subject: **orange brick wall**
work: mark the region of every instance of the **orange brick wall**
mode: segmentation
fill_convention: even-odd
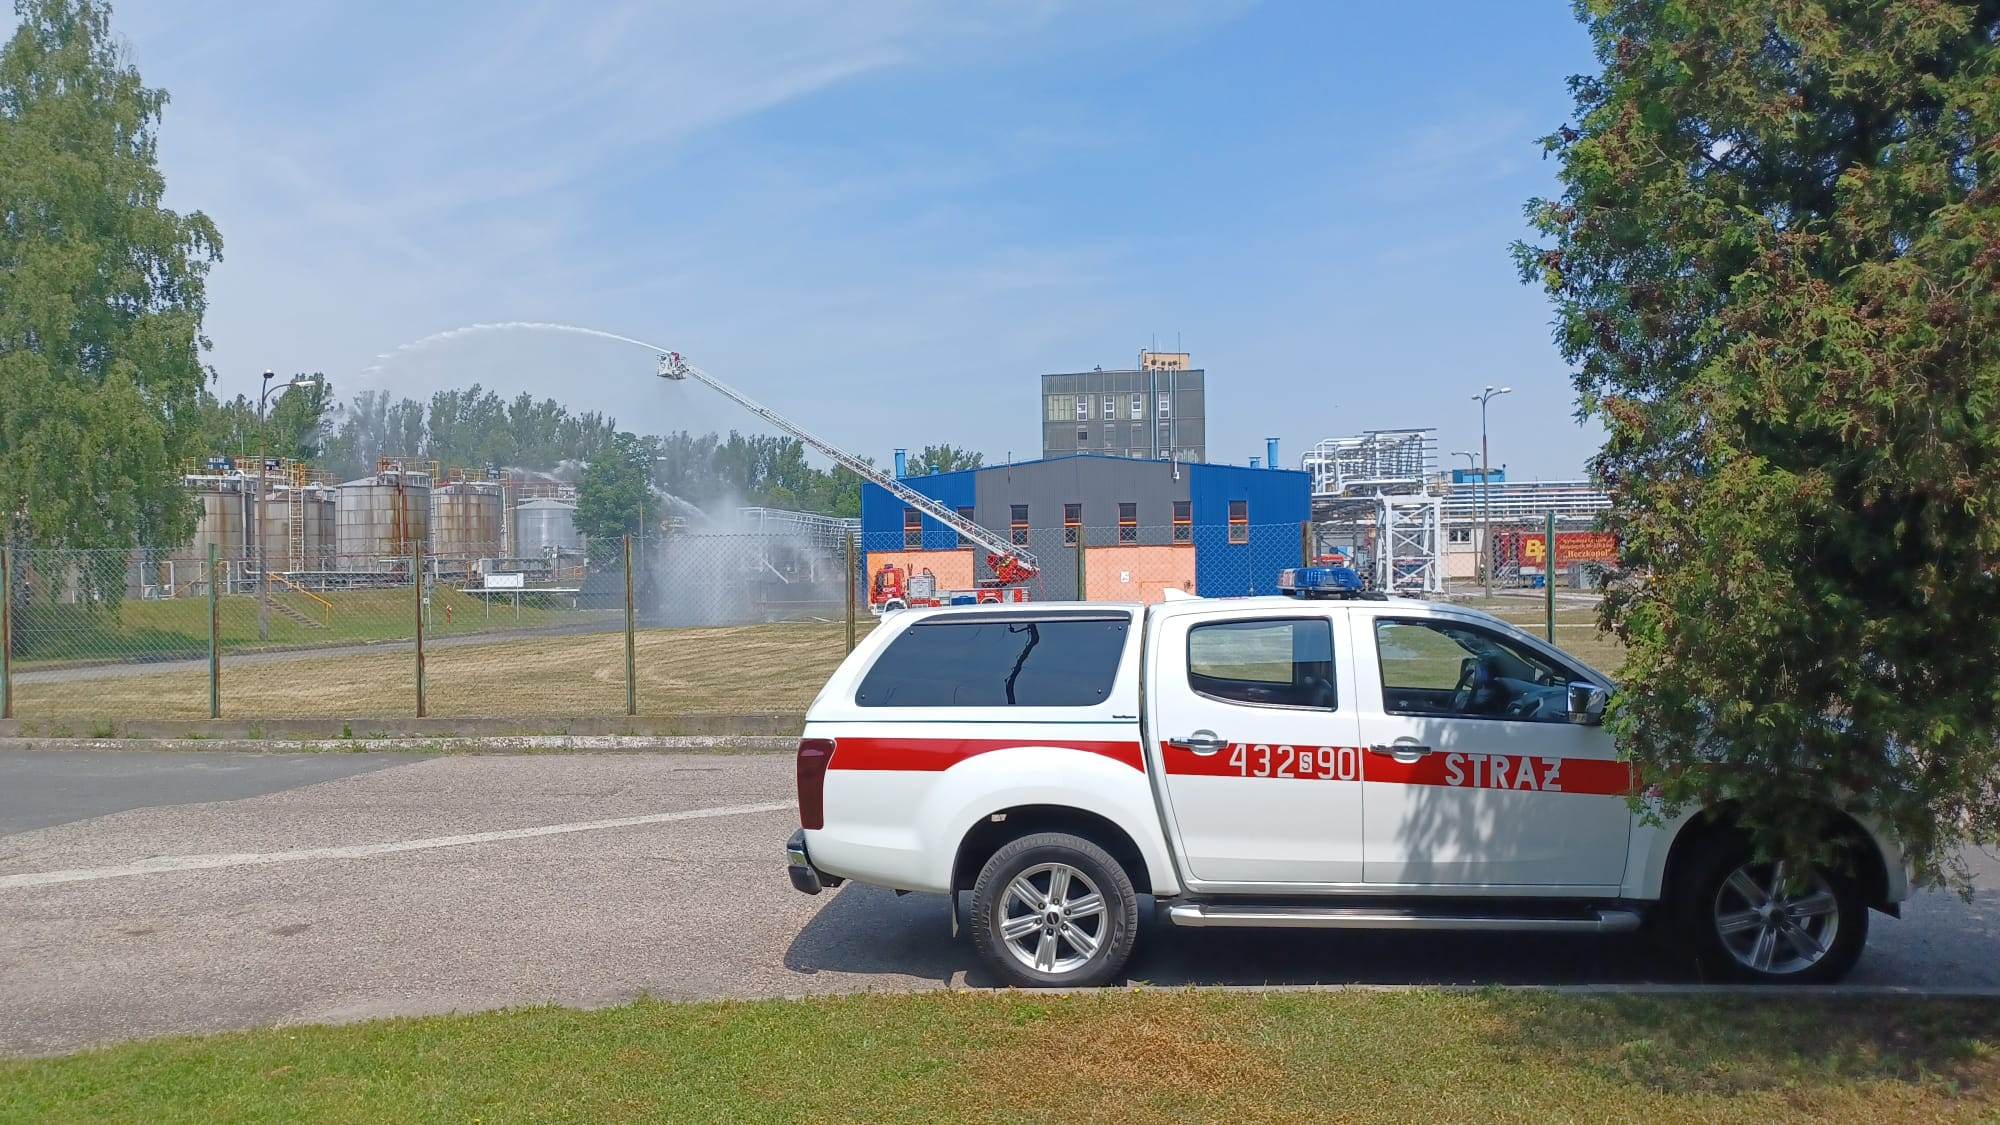
[[[1195,587],[1195,551],[1191,546],[1129,546],[1088,548],[1085,561],[1087,600],[1156,603],[1163,600],[1163,591],[1171,587],[1193,594]]]

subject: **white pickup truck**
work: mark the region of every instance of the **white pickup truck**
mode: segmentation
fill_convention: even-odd
[[[1615,933],[1659,922],[1715,973],[1759,981],[1830,981],[1850,969],[1864,945],[1871,907],[1895,915],[1909,888],[1902,857],[1891,841],[1836,808],[1824,812],[1837,863],[1802,871],[1757,859],[1723,808],[1661,822],[1634,809],[1632,776],[1600,724],[1611,681],[1561,651],[1482,612],[1410,599],[1181,599],[1150,606],[1101,604],[901,611],[887,616],[835,673],[810,708],[796,764],[801,827],[787,846],[791,881],[807,894],[846,881],[951,895],[971,891],[969,932],[980,956],[1002,981],[1025,986],[1087,985],[1115,978],[1134,949],[1144,895],[1172,925]]]

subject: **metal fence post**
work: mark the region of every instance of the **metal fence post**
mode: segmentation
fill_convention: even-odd
[[[427,715],[425,649],[425,595],[423,577],[423,550],[419,547],[411,554],[411,572],[414,595],[415,627],[415,717],[423,718]]]
[[[10,720],[15,717],[11,685],[12,614],[13,579],[11,546],[0,541],[0,719]]]
[[[637,716],[635,633],[635,613],[633,568],[632,535],[626,534],[623,539],[625,595],[624,641],[626,696],[626,715]]]
[[[1557,558],[1556,543],[1556,514],[1551,510],[1546,516],[1544,564],[1545,607],[1547,620],[1546,633],[1547,639],[1552,646],[1555,642],[1556,626],[1555,589]]]
[[[1312,526],[1310,521],[1303,521],[1300,526],[1301,548],[1301,567],[1310,567],[1314,565],[1314,555]]]
[[[1075,562],[1076,600],[1080,602],[1087,601],[1087,533],[1085,528],[1079,525],[1076,529],[1077,537],[1075,545]]]
[[[846,574],[845,612],[845,651],[851,654],[856,648],[858,584],[863,579],[859,572],[858,553],[858,535],[848,535],[845,544]]]
[[[211,542],[208,546],[208,647],[209,669],[209,719],[220,719],[221,687],[219,632],[219,597],[220,577],[217,544]]]

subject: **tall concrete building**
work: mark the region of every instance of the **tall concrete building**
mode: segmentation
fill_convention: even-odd
[[[1205,371],[1191,366],[1189,353],[1141,351],[1137,368],[1048,374],[1041,375],[1043,438],[1042,455],[1045,459],[1080,453],[1143,459],[1205,462]]]

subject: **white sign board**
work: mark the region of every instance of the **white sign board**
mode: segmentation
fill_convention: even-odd
[[[523,589],[525,585],[525,576],[520,573],[490,573],[485,575],[484,587],[488,589]]]

